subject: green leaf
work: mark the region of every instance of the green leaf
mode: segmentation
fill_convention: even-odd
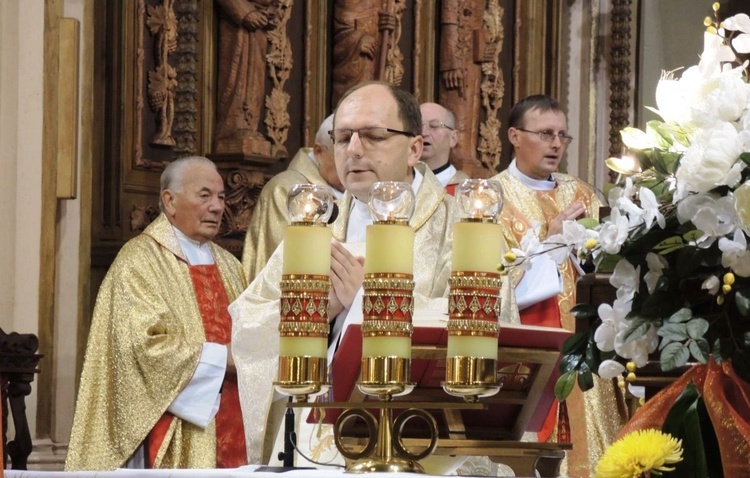
[[[703,236],[703,231],[702,231],[698,229],[694,229],[688,232],[687,232],[682,235],[683,240],[688,243],[693,243]]]
[[[571,308],[571,314],[577,319],[583,319],[591,321],[598,318],[598,310],[596,306],[590,304],[584,303],[580,303]]]
[[[700,394],[694,384],[690,382],[669,411],[662,426],[662,431],[682,440],[683,450],[683,460],[676,465],[674,476],[693,478],[704,477],[708,476],[705,450],[703,446],[701,423],[698,413],[698,404],[701,400]]]
[[[657,330],[657,334],[662,337],[671,342],[675,342],[682,341],[688,339],[687,325],[683,323],[667,323]]]
[[[661,251],[665,249],[670,249],[676,246],[682,247],[684,246],[682,238],[679,236],[672,236],[660,242],[653,247],[653,251],[657,252]]]
[[[740,154],[740,158],[746,165],[750,166],[750,152],[745,152]]]
[[[562,357],[560,364],[559,369],[562,374],[572,371],[576,371],[580,369],[580,364],[584,362],[583,354],[577,353],[575,354],[567,354]]]
[[[645,335],[649,329],[651,325],[649,321],[642,317],[638,317],[631,322],[623,337],[623,343],[626,344],[639,338]]]
[[[555,385],[555,396],[557,400],[561,402],[565,400],[570,394],[575,386],[577,375],[576,371],[571,371],[563,374],[559,377]]]
[[[598,226],[599,226],[600,223],[596,219],[587,217],[586,217],[579,219],[577,222],[586,229],[593,229]]]
[[[709,327],[709,322],[701,318],[697,318],[690,321],[686,323],[687,332],[690,337],[691,338],[696,340],[704,337]]]
[[[562,350],[563,356],[574,352],[582,355],[583,354],[590,335],[588,331],[582,331],[584,332],[579,332],[569,337],[563,344]]]
[[[750,289],[744,289],[738,290],[735,294],[735,302],[740,313],[744,317],[750,316]]]
[[[693,340],[688,343],[688,347],[690,352],[693,357],[701,363],[705,364],[708,360],[710,352],[710,348],[708,342],[704,339],[699,339]]]
[[[590,390],[594,385],[593,377],[593,373],[589,370],[588,372],[583,372],[579,373],[577,378],[579,387],[583,392]]]
[[[689,321],[692,317],[692,310],[688,308],[682,308],[673,314],[669,317],[668,322],[673,323],[680,323]]]
[[[686,345],[678,342],[673,342],[669,344],[662,350],[660,358],[661,366],[662,370],[671,370],[686,364],[690,356],[690,351]]]

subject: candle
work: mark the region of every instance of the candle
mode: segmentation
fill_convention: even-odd
[[[414,231],[409,225],[376,223],[367,227],[366,236],[366,248],[365,273],[390,273],[413,274],[413,257]]]
[[[411,325],[413,285],[413,262],[414,230],[407,224],[413,212],[415,197],[411,185],[405,183],[387,182],[378,182],[371,187],[369,208],[375,222],[366,229],[365,275],[363,305],[363,357],[385,357],[392,356],[411,359]]]
[[[290,190],[287,203],[292,224],[285,228],[283,236],[283,254],[280,311],[280,334],[279,355],[283,357],[306,356],[321,358],[327,357],[329,275],[330,271],[331,230],[326,226],[326,222],[332,211],[333,204],[331,194],[325,187],[308,184],[297,184]]]
[[[500,277],[496,270],[504,253],[504,243],[501,226],[493,223],[502,203],[500,184],[486,180],[470,179],[460,183],[456,194],[463,219],[453,227],[452,267],[449,328],[447,357],[474,357],[496,359],[498,343],[497,315],[499,304]]]
[[[497,266],[501,263],[504,252],[502,229],[500,224],[480,222],[459,222],[454,225],[452,251],[452,271],[497,272]]]
[[[332,234],[331,229],[322,225],[294,225],[286,226],[283,236],[283,258],[282,275],[321,275],[328,276],[330,271],[330,254]]]

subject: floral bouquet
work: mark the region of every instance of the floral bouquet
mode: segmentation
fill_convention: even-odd
[[[739,56],[750,52],[750,18],[743,13],[719,22],[716,2],[714,18],[705,18],[704,50],[699,63],[683,71],[679,79],[674,72],[663,73],[656,90],[656,110],[662,121],[650,121],[644,130],[625,128],[621,135],[633,158],[610,158],[606,164],[625,178],[609,191],[610,215],[599,224],[591,220],[564,223],[562,234],[551,236],[541,244],[530,234],[505,260],[523,268],[529,255],[544,252],[561,261],[573,250],[596,265],[598,271],[612,271],[610,283],[616,290],[616,301],[597,307],[581,303],[571,310],[577,319],[588,319],[591,329],[576,334],[565,343],[556,396],[562,402],[577,384],[584,391],[594,387],[593,373],[603,378],[618,378],[622,388],[647,362],[658,360],[665,371],[696,363],[726,371],[739,383],[744,402],[739,409],[739,419],[747,425],[750,406],[750,248],[750,87],[747,62]],[[704,392],[681,385],[687,395],[673,396],[669,407],[683,409],[664,424],[671,434],[682,438],[688,451],[700,446],[690,440],[707,434],[705,419]],[[691,452],[678,476],[715,470],[717,464],[696,463]],[[744,449],[749,448],[750,428],[745,427]],[[712,421],[737,419],[729,413]],[[695,420],[703,425],[687,429]]]

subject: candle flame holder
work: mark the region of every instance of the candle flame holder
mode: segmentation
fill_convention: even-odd
[[[501,277],[498,273],[454,271],[449,281],[450,286],[448,336],[464,336],[497,338],[499,334],[498,318],[500,310],[500,297]],[[479,357],[455,356],[447,358],[446,367],[446,379],[442,384],[444,391],[451,395],[461,397],[468,402],[476,402],[480,398],[496,394],[502,388],[496,377],[497,357]]]
[[[330,288],[329,276],[305,275],[284,275],[280,284],[281,291],[279,337],[307,337],[327,340],[329,331],[328,316],[328,295]],[[331,387],[327,377],[327,358],[307,355],[296,356],[280,355],[279,359],[277,380],[274,384],[275,389],[282,394],[293,396],[299,401],[307,401],[308,397],[326,392]]]

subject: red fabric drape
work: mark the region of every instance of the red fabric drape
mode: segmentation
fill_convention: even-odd
[[[671,407],[690,381],[694,382],[702,396],[718,439],[724,475],[728,477],[750,476],[750,420],[750,384],[736,375],[729,360],[717,365],[712,358],[707,365],[696,365],[671,384],[663,389],[641,407],[620,433],[620,437],[632,431],[653,428],[660,429]]]

